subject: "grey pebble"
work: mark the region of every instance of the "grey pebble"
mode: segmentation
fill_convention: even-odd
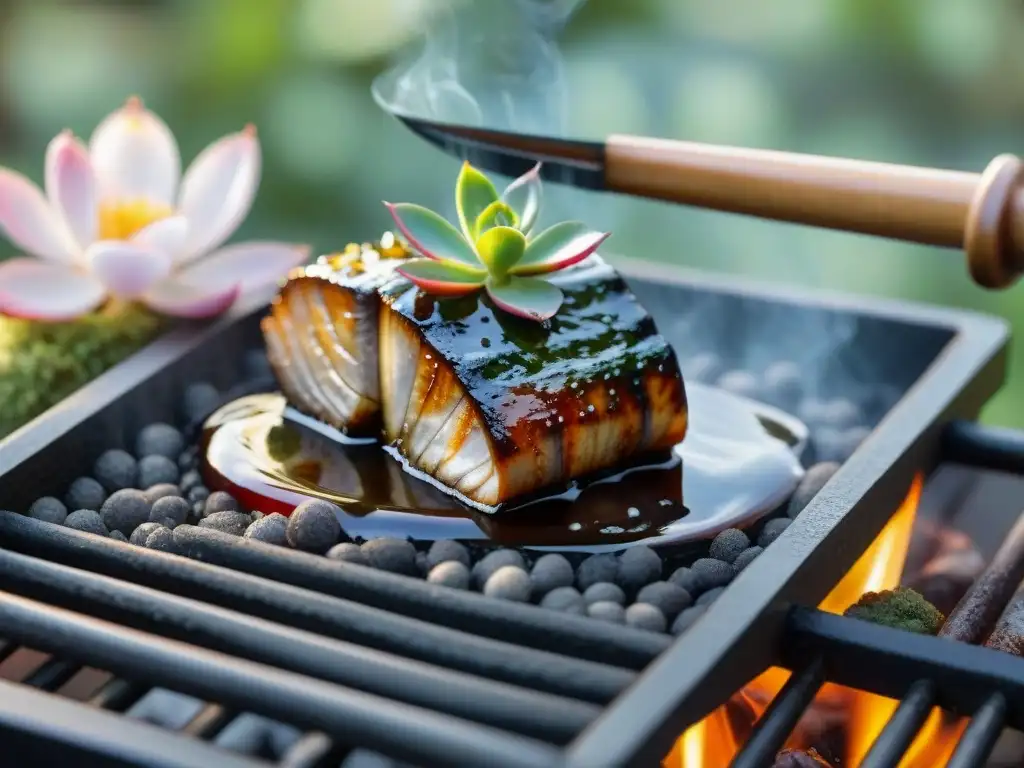
[[[139,525],[148,521],[151,507],[142,491],[135,489],[122,489],[111,494],[102,506],[100,511],[105,525],[110,530],[119,530],[129,537]]]
[[[167,518],[171,519],[175,523],[172,528],[185,523],[191,508],[188,502],[179,496],[168,495],[155,500],[152,505],[149,518],[153,522],[159,522]]]
[[[108,538],[127,543],[128,539],[121,531],[116,530],[109,532]]]
[[[667,625],[666,616],[656,607],[645,603],[637,602],[625,609],[625,621],[627,625],[637,628],[655,632],[665,632]]]
[[[181,492],[179,488],[176,484],[168,483],[159,483],[151,486],[147,486],[144,494],[147,500],[153,505],[157,500],[167,497],[181,497]]]
[[[599,582],[592,585],[586,589],[582,596],[584,602],[588,605],[597,602],[607,601],[624,605],[626,600],[626,596],[622,588],[616,584],[609,582]]]
[[[250,516],[241,512],[229,511],[220,511],[206,516],[198,523],[199,527],[212,529],[236,536],[243,536],[251,522]]]
[[[594,584],[601,582],[616,582],[619,566],[618,560],[613,554],[604,553],[588,556],[578,567],[576,577],[577,586],[580,590],[585,591]]]
[[[187,421],[195,421],[201,418],[205,418],[218,406],[221,396],[217,389],[211,384],[207,382],[197,382],[188,386],[183,394],[182,411]]]
[[[203,485],[198,485],[189,490],[186,495],[186,499],[193,504],[201,504],[205,509],[205,504],[211,494],[209,490]]]
[[[174,519],[169,517],[164,517],[159,520],[155,521],[161,526],[172,530],[181,524]]]
[[[676,618],[672,625],[671,630],[674,635],[680,635],[691,626],[706,612],[707,608],[705,605],[696,605],[681,612]]]
[[[513,565],[504,565],[492,573],[487,579],[483,591],[486,596],[515,602],[529,602],[532,590],[532,583],[527,572],[520,567]]]
[[[825,401],[814,398],[807,398],[800,405],[798,412],[799,417],[812,428],[828,427],[837,430],[842,430],[856,425],[863,422],[862,415],[857,405],[849,399],[839,398]]]
[[[279,546],[288,546],[287,534],[288,518],[278,513],[273,513],[264,516],[253,522],[245,530],[244,537]]]
[[[102,485],[95,479],[91,477],[79,477],[71,483],[65,495],[65,504],[67,508],[72,510],[83,509],[99,510],[108,495]]]
[[[432,568],[429,572],[426,579],[429,583],[440,585],[455,589],[465,590],[469,589],[471,578],[470,569],[464,564],[457,560],[445,560]]]
[[[581,615],[585,614],[585,598],[572,586],[557,588],[546,594],[539,604],[542,608]]]
[[[758,546],[765,548],[775,541],[789,526],[793,522],[788,517],[771,519],[765,524],[758,538],[757,542]]]
[[[619,556],[618,570],[615,581],[628,595],[634,594],[645,585],[660,579],[662,570],[662,559],[652,548],[642,545],[629,548]]]
[[[369,567],[371,564],[367,556],[358,545],[352,542],[342,542],[335,545],[328,550],[325,556],[329,559]]]
[[[652,605],[659,609],[669,622],[674,619],[680,612],[693,604],[693,599],[689,592],[681,587],[666,581],[659,581],[647,585],[638,592],[636,601]]]
[[[745,569],[751,563],[763,552],[762,546],[752,546],[743,552],[733,563],[734,570],[738,573]]]
[[[68,515],[68,510],[64,503],[54,497],[46,496],[35,500],[30,507],[28,511],[28,517],[58,525],[63,524]]]
[[[138,472],[136,459],[125,451],[118,449],[110,449],[101,454],[94,465],[93,476],[99,481],[106,491],[110,492],[135,487]]]
[[[135,545],[144,546],[149,535],[158,528],[163,527],[157,522],[147,522],[138,526],[130,535],[129,542]]]
[[[539,599],[553,590],[560,587],[570,587],[574,582],[575,574],[572,566],[563,555],[555,553],[548,553],[540,557],[534,564],[530,572],[530,577],[533,584],[533,599]]]
[[[181,432],[176,428],[169,424],[157,422],[148,425],[141,430],[137,436],[135,447],[136,456],[140,458],[155,455],[162,456],[175,462],[185,446],[185,440]]]
[[[725,591],[726,587],[717,587],[706,592],[697,598],[695,605],[700,606],[705,606],[709,605],[713,602]]]
[[[795,518],[807,506],[839,468],[838,464],[833,462],[817,463],[808,469],[789,501],[786,513],[788,517]]]
[[[720,376],[716,383],[718,387],[738,396],[749,398],[754,398],[758,395],[760,387],[756,376],[748,371],[742,370],[731,370]]]
[[[701,589],[699,577],[688,567],[684,566],[675,570],[668,579],[669,582],[681,587],[691,593],[691,595],[697,593]]]
[[[715,381],[723,374],[724,367],[720,358],[714,353],[707,352],[697,354],[683,361],[681,368],[685,379],[699,382],[708,383]]]
[[[169,529],[161,526],[152,532],[147,538],[145,544],[145,548],[166,552],[175,553],[176,549],[173,532]]]
[[[390,537],[383,537],[367,541],[360,546],[372,566],[381,570],[411,576],[420,576],[416,560],[416,551],[413,545],[407,540]]]
[[[427,553],[427,562],[431,569],[446,561],[457,561],[469,568],[471,564],[470,554],[465,546],[458,541],[445,539],[433,541]]]
[[[193,446],[184,450],[178,455],[177,462],[179,469],[183,474],[192,471],[196,470],[198,463],[198,448]]]
[[[709,552],[710,556],[728,563],[732,564],[741,553],[750,546],[751,542],[744,531],[734,528],[730,528],[719,533],[711,543]]]
[[[505,566],[514,566],[525,571],[525,562],[522,556],[518,551],[510,549],[498,549],[490,552],[480,559],[472,568],[473,581],[476,588],[482,590],[489,579],[496,571]]]
[[[700,558],[692,564],[691,570],[695,578],[695,586],[698,592],[727,585],[734,578],[735,572],[731,565],[713,558]]]
[[[618,603],[610,601],[597,601],[586,606],[586,613],[590,618],[611,623],[621,624],[625,624],[626,609]]]
[[[804,385],[804,375],[799,365],[790,361],[777,361],[769,366],[765,371],[763,378],[763,387],[765,398],[771,403],[781,408],[792,411],[797,408],[803,395]]]
[[[813,456],[817,462],[832,462],[843,463],[853,451],[846,451],[842,432],[828,427],[819,427],[814,430],[812,437]]]
[[[65,520],[63,525],[72,529],[104,536],[108,536],[108,530],[104,523],[102,518],[99,513],[93,510],[76,510],[68,515]]]
[[[241,509],[239,503],[230,493],[223,491],[216,491],[209,494],[206,500],[203,513],[207,515],[219,512],[239,512]]]
[[[416,556],[416,564],[418,573],[424,577],[430,572],[430,566],[428,562],[427,553],[422,551],[417,551]]]
[[[193,469],[183,473],[179,482],[179,487],[183,494],[187,494],[192,488],[199,486],[203,484],[201,475],[197,470]]]

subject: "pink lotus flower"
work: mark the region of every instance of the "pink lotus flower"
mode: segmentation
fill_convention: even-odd
[[[193,318],[213,316],[227,310],[243,292],[268,285],[308,258],[309,247],[270,241],[240,243],[222,247],[248,214],[260,180],[260,147],[253,126],[208,145],[182,176],[179,149],[168,126],[135,97],[102,121],[92,135],[88,148],[68,130],[57,136],[48,147],[45,165],[45,194],[25,176],[0,167],[0,228],[10,241],[31,255],[0,262],[0,313],[40,320],[69,320],[92,311],[109,298],[138,301],[163,314]]]

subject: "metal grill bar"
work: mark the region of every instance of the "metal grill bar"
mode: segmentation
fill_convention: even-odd
[[[58,528],[17,514],[0,512],[0,539],[7,549],[217,605],[261,618],[460,671],[540,691],[601,704],[608,703],[635,679],[635,673],[620,667],[583,660],[482,637],[285,584],[63,528]]]
[[[882,731],[878,736],[861,763],[861,768],[897,768],[901,760],[931,712],[935,698],[935,689],[930,681],[922,680],[913,684]]]
[[[313,730],[323,730],[344,743],[360,744],[381,753],[420,764],[477,767],[481,765],[533,768],[559,764],[557,749],[537,741],[341,687],[329,683],[133,630],[5,593],[0,593],[0,630],[4,636],[30,646],[154,685],[170,688],[205,700],[216,698],[229,705]]]
[[[944,457],[951,462],[981,469],[1001,471],[1019,475],[1024,473],[1024,435],[1021,431],[979,424],[973,421],[959,420],[950,423],[944,431],[942,445]]]
[[[327,735],[317,732],[313,732],[304,735],[284,754],[278,764],[279,768],[324,768],[329,765],[336,766],[342,759],[345,750],[336,747]]]
[[[946,768],[976,768],[984,764],[991,752],[1004,726],[1008,700],[1000,693],[996,692],[977,710],[961,737],[956,749],[947,764]]]

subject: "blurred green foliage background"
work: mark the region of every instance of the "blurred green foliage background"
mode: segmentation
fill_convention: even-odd
[[[370,83],[398,52],[416,39],[435,0],[203,0],[105,1],[0,0],[0,162],[40,180],[45,145],[63,127],[87,137],[99,120],[131,94],[139,94],[175,130],[186,162],[210,141],[251,121],[258,125],[264,148],[264,179],[255,209],[241,234],[311,242],[321,251],[375,236],[389,224],[380,199],[408,200],[445,208],[458,164],[413,136],[381,111],[370,96]],[[1007,0],[713,0],[587,0],[562,36],[571,125],[590,136],[617,131],[980,171],[995,154],[1024,150],[1024,3]],[[817,287],[900,297],[1002,314],[1017,326],[1017,353],[1024,342],[1024,288],[990,294],[972,286],[959,253],[563,190],[555,194],[559,208],[573,208],[614,231],[613,251],[639,257]],[[1024,427],[1024,364],[1016,364],[1007,387],[985,413],[989,421]]]

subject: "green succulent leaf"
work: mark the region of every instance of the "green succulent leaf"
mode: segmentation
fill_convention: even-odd
[[[517,316],[537,321],[547,320],[556,314],[563,301],[563,295],[560,289],[542,279],[523,277],[510,277],[505,282],[487,281],[487,292],[493,302],[501,309]]]
[[[502,195],[501,200],[510,205],[520,218],[517,227],[525,234],[529,234],[536,222],[539,213],[542,197],[542,187],[540,173],[541,164],[539,163],[529,171],[511,182]]]
[[[562,269],[577,263],[590,256],[610,234],[593,231],[581,222],[570,221],[557,224],[543,231],[530,241],[523,256],[515,265],[511,272],[516,275],[525,276],[543,274]]]
[[[486,266],[492,277],[500,280],[506,276],[511,268],[521,259],[525,252],[527,243],[524,235],[515,228],[508,226],[497,226],[488,230],[481,235],[476,244],[478,252],[482,261]]]
[[[487,279],[487,272],[482,269],[476,269],[451,261],[436,261],[428,259],[411,259],[395,270],[426,292],[441,296],[457,296],[467,294],[481,287]]]
[[[473,227],[483,212],[493,203],[499,200],[498,193],[491,181],[482,173],[465,161],[456,182],[456,205],[461,228],[467,239],[472,239],[476,237]]]
[[[507,203],[496,201],[491,204],[480,214],[473,226],[473,236],[474,240],[480,237],[483,233],[496,226],[506,226],[517,228],[519,220],[514,210]]]
[[[472,267],[481,268],[482,265],[471,244],[457,229],[440,215],[422,206],[406,203],[395,204],[385,203],[401,232],[413,248],[429,259],[436,260],[453,260]]]

